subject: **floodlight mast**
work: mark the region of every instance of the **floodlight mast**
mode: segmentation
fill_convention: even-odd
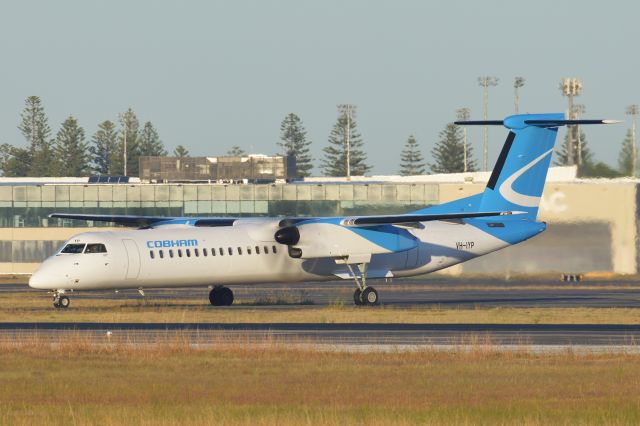
[[[490,87],[497,86],[499,79],[493,76],[485,76],[481,77],[478,77],[478,83],[483,89],[483,117],[486,122],[488,119],[488,88]],[[488,126],[485,125],[483,129],[483,171],[488,171]]]
[[[123,113],[119,113],[118,115],[122,122],[123,126],[123,175],[127,177],[127,120],[128,116],[127,112]]]
[[[463,125],[463,147],[464,155],[463,160],[464,168],[464,172],[468,172],[468,152],[467,131],[467,127]],[[456,111],[458,121],[468,121],[470,118],[470,108],[465,107],[457,110]]]
[[[525,84],[525,80],[523,77],[517,76],[514,80],[514,106],[515,114],[519,114],[519,88],[523,87]]]
[[[639,109],[637,104],[627,106],[625,113],[631,116],[632,122],[632,128],[631,126],[632,134],[632,177],[637,177],[637,156],[636,133],[636,120],[639,113]]]
[[[350,129],[351,121],[355,116],[356,110],[356,106],[352,104],[339,104],[337,107],[340,115],[346,117],[345,141],[346,161],[346,174],[347,180],[351,180],[350,155]]]
[[[573,98],[580,95],[583,87],[581,79],[573,77],[575,78],[563,78],[560,83],[560,89],[563,95],[568,98],[568,119],[573,119]],[[574,165],[573,140],[572,127],[568,125],[567,142],[567,161],[568,165]]]

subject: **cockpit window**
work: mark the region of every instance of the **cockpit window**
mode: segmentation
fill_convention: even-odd
[[[100,243],[97,243],[93,244],[87,244],[85,251],[85,253],[106,253],[107,251],[105,245]]]
[[[82,253],[85,246],[85,244],[68,244],[62,249],[61,253],[70,254],[77,254]]]

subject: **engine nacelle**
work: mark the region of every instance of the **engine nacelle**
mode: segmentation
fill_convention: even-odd
[[[350,227],[344,226],[339,223],[316,222],[281,228],[275,234],[276,241],[282,244],[288,245],[290,257],[308,259],[334,257],[342,257],[363,254],[379,254],[403,251],[417,247],[417,239],[407,230],[388,225],[369,227]]]

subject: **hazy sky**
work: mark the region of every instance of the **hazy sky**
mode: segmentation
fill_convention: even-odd
[[[501,83],[490,91],[490,118],[498,119],[513,113],[513,79],[517,74],[527,80],[521,91],[521,112],[563,112],[567,104],[557,87],[562,76],[582,77],[585,91],[576,101],[586,105],[588,117],[624,118],[625,105],[640,102],[638,42],[640,38],[639,3],[618,1],[599,2],[571,1],[340,1],[210,1],[30,0],[4,2],[0,16],[0,143],[26,144],[16,127],[27,95],[41,96],[54,134],[68,114],[76,116],[90,138],[101,120],[117,120],[117,113],[131,106],[141,121],[152,120],[169,150],[181,143],[195,155],[219,155],[235,144],[255,153],[275,154],[281,120],[289,111],[300,115],[312,140],[316,165],[337,116],[336,103],[352,103],[358,106],[358,121],[374,174],[397,173],[400,151],[410,133],[415,134],[427,158],[440,130],[455,117],[455,109],[468,105],[474,119],[482,118],[482,92],[476,81],[479,75],[498,75]],[[629,121],[622,125],[585,129],[589,144],[597,157],[614,165]],[[491,164],[495,159],[506,134],[503,128],[491,130]],[[475,128],[470,134],[478,161],[481,156],[481,131]]]

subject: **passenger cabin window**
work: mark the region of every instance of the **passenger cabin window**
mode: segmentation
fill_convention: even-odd
[[[82,253],[85,247],[85,244],[68,244],[62,249],[61,253],[70,254],[77,254]]]
[[[199,250],[196,248],[195,247],[194,252],[195,256],[198,257],[199,257]]]
[[[259,246],[256,246],[255,248],[256,254],[260,255],[258,254],[260,254],[260,250]]]
[[[267,246],[264,246],[264,253],[267,254],[269,253],[268,248]]]
[[[247,246],[246,250],[248,255],[251,255],[252,254],[252,250],[250,246]]]
[[[220,256],[223,256],[224,255],[224,251],[223,248],[219,248],[219,252]]]
[[[164,258],[164,254],[162,249],[160,249],[159,252],[159,256],[162,260]]]
[[[106,253],[107,251],[105,246],[106,245],[97,243],[95,244],[87,244],[86,248],[84,252],[85,253]]]
[[[242,249],[241,247],[237,247],[238,254],[241,255],[242,255]]]
[[[190,249],[186,249],[186,255],[187,257],[191,257],[191,253]]]
[[[150,254],[150,258],[153,259],[154,259],[154,251],[152,250],[148,253]]]
[[[178,249],[177,251],[178,257],[182,257],[182,253],[181,249]]]
[[[172,249],[169,249],[169,257],[172,258],[174,257],[174,254]]]
[[[202,250],[204,258],[205,257],[208,255],[207,252],[207,248],[203,248]]]
[[[273,247],[272,245],[272,250],[273,254],[277,254],[277,250],[275,244]]]
[[[228,254],[231,255],[233,254],[233,251],[231,247],[228,247]]]

